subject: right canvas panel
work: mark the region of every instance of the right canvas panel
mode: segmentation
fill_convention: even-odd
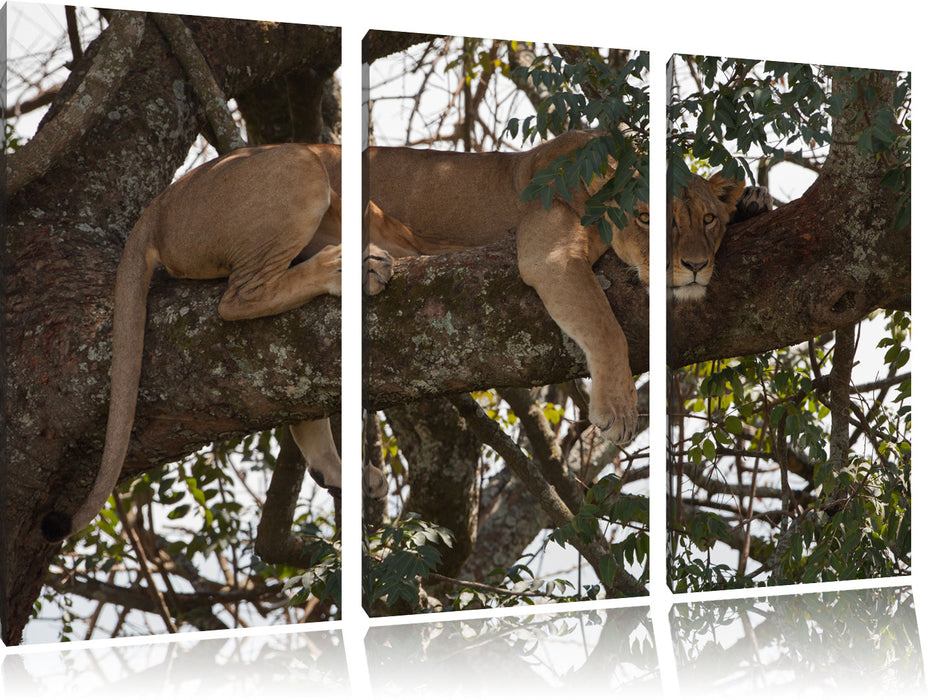
[[[668,584],[677,592],[896,576],[910,574],[911,465],[910,279],[910,73],[700,56],[677,55],[669,63],[667,206],[669,210],[667,255]]]

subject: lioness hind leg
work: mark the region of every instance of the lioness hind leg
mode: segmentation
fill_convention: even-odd
[[[312,477],[319,485],[333,493],[341,491],[341,461],[331,433],[330,421],[326,418],[306,421],[290,426],[290,431],[306,462],[307,469]]]
[[[326,294],[338,296],[341,292],[341,245],[332,245],[324,248],[307,260],[291,268],[281,265],[255,268],[250,270],[233,270],[230,276],[228,287],[219,305],[219,312],[224,320],[241,320],[278,314],[303,305],[314,297]]]
[[[341,471],[341,462],[331,432],[330,422],[327,418],[306,421],[290,426],[291,433],[305,460],[309,473],[316,482],[335,496],[340,496],[342,486]],[[363,476],[363,484],[364,494],[371,498],[382,498],[388,491],[388,484],[382,472],[372,465],[368,463]]]

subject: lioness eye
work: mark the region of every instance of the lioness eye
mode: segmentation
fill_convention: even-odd
[[[643,223],[648,224],[650,218],[649,213],[641,213],[639,216],[639,220]]]
[[[714,214],[708,213],[704,216],[703,220],[705,224],[711,224],[715,219],[716,218]]]

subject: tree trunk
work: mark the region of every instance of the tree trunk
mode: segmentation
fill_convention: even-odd
[[[480,460],[482,444],[472,432],[467,429],[462,418],[447,400],[437,399],[392,408],[385,413],[408,464],[407,482],[410,489],[403,511],[419,513],[424,520],[449,528],[454,534],[454,548],[441,547],[442,560],[437,573],[455,577],[473,549],[477,535],[480,480]]]

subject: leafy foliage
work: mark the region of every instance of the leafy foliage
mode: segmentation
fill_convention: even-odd
[[[828,378],[814,371],[828,366],[835,350],[819,342],[760,355],[695,364],[672,375],[671,400],[683,407],[684,419],[672,419],[673,461],[677,472],[670,484],[679,497],[671,514],[671,579],[678,590],[746,586],[765,583],[809,582],[898,575],[909,570],[910,491],[909,486],[910,377],[897,374],[909,357],[903,333],[909,331],[909,318],[902,311],[887,314],[890,336],[884,338],[886,379],[855,391],[858,398],[852,409],[860,428],[852,437],[852,457],[844,467],[829,460]],[[711,552],[716,543],[745,552],[763,565],[751,575],[711,561]],[[785,464],[780,456],[785,449],[790,454]]]
[[[860,151],[886,159],[888,166],[883,182],[902,197],[895,228],[902,228],[909,223],[910,180],[910,73],[894,74],[895,90],[888,96],[870,79],[873,71],[771,61],[766,62],[714,57],[680,57],[693,67],[696,89],[668,103],[668,118],[671,128],[667,145],[671,194],[684,185],[689,173],[686,156],[722,168],[723,176],[757,182],[748,160],[755,157],[767,168],[781,162],[805,163],[812,152],[821,152],[832,143],[832,119],[852,118]],[[857,114],[845,111],[858,105]]]
[[[340,552],[333,542],[323,539],[313,541],[307,548],[309,559],[309,568],[301,574],[286,579],[283,584],[286,590],[296,589],[288,603],[295,606],[303,605],[312,597],[325,601],[333,601],[339,608],[341,604],[341,567]],[[259,571],[263,569],[265,564],[258,559],[255,564]]]
[[[453,541],[451,532],[445,528],[423,521],[418,514],[409,513],[393,524],[380,529],[370,539],[369,553],[365,559],[364,574],[364,597],[373,606],[381,598],[389,608],[401,601],[414,610],[420,607],[420,581],[437,568],[441,560],[440,546],[452,547]]]
[[[16,133],[14,125],[8,122],[4,122],[4,133],[3,152],[7,154],[17,151],[22,147],[23,143],[22,139]]]
[[[523,119],[511,118],[505,130],[514,137],[520,132],[525,140],[582,128],[596,128],[604,134],[572,155],[561,159],[537,173],[521,196],[525,200],[541,199],[547,210],[556,195],[570,202],[573,190],[607,173],[609,156],[616,162],[616,175],[587,201],[583,226],[597,225],[603,241],[610,242],[613,234],[612,227],[625,228],[628,217],[635,213],[637,201],[649,201],[648,151],[649,127],[649,103],[646,80],[649,58],[647,53],[638,53],[619,67],[612,67],[593,49],[577,63],[567,63],[560,56],[544,57],[531,67],[522,66],[514,69],[513,78],[518,81],[528,81],[548,92],[550,96],[539,105],[535,114]]]
[[[563,546],[573,537],[588,542],[603,536],[613,526],[626,527],[631,531],[621,539],[610,544],[610,552],[602,557],[599,567],[599,578],[605,586],[610,586],[618,569],[629,569],[637,566],[641,572],[639,580],[647,582],[649,574],[648,560],[649,550],[649,499],[645,496],[629,495],[624,493],[622,480],[617,474],[609,474],[597,481],[588,491],[583,506],[571,521],[557,528],[550,534],[549,539]]]
[[[120,491],[120,509],[112,496],[96,521],[75,536],[55,561],[50,582],[69,579],[68,588],[77,595],[61,597],[58,582],[44,590],[45,603],[61,610],[60,640],[65,641],[74,633],[99,623],[81,597],[107,581],[116,585],[111,594],[117,606],[125,590],[133,593],[145,580],[141,570],[153,566],[154,553],[164,573],[157,579],[164,596],[184,598],[189,590],[212,591],[224,586],[230,593],[227,604],[220,602],[209,606],[211,616],[219,620],[232,613],[231,627],[243,622],[300,621],[305,617],[305,607],[313,604],[326,616],[335,615],[340,601],[340,567],[333,512],[314,502],[301,502],[295,513],[294,531],[310,540],[308,568],[302,571],[283,565],[271,565],[258,558],[254,552],[255,530],[263,502],[262,495],[278,449],[271,431],[267,431],[213,446],[186,459],[144,473]],[[266,588],[263,598],[271,604],[268,612],[251,606],[236,613],[239,594],[245,602]],[[175,624],[204,625],[207,617],[194,618],[178,613]],[[156,545],[144,549],[144,560],[132,543],[132,536]],[[144,617],[154,631],[163,631],[163,626],[151,612]]]

